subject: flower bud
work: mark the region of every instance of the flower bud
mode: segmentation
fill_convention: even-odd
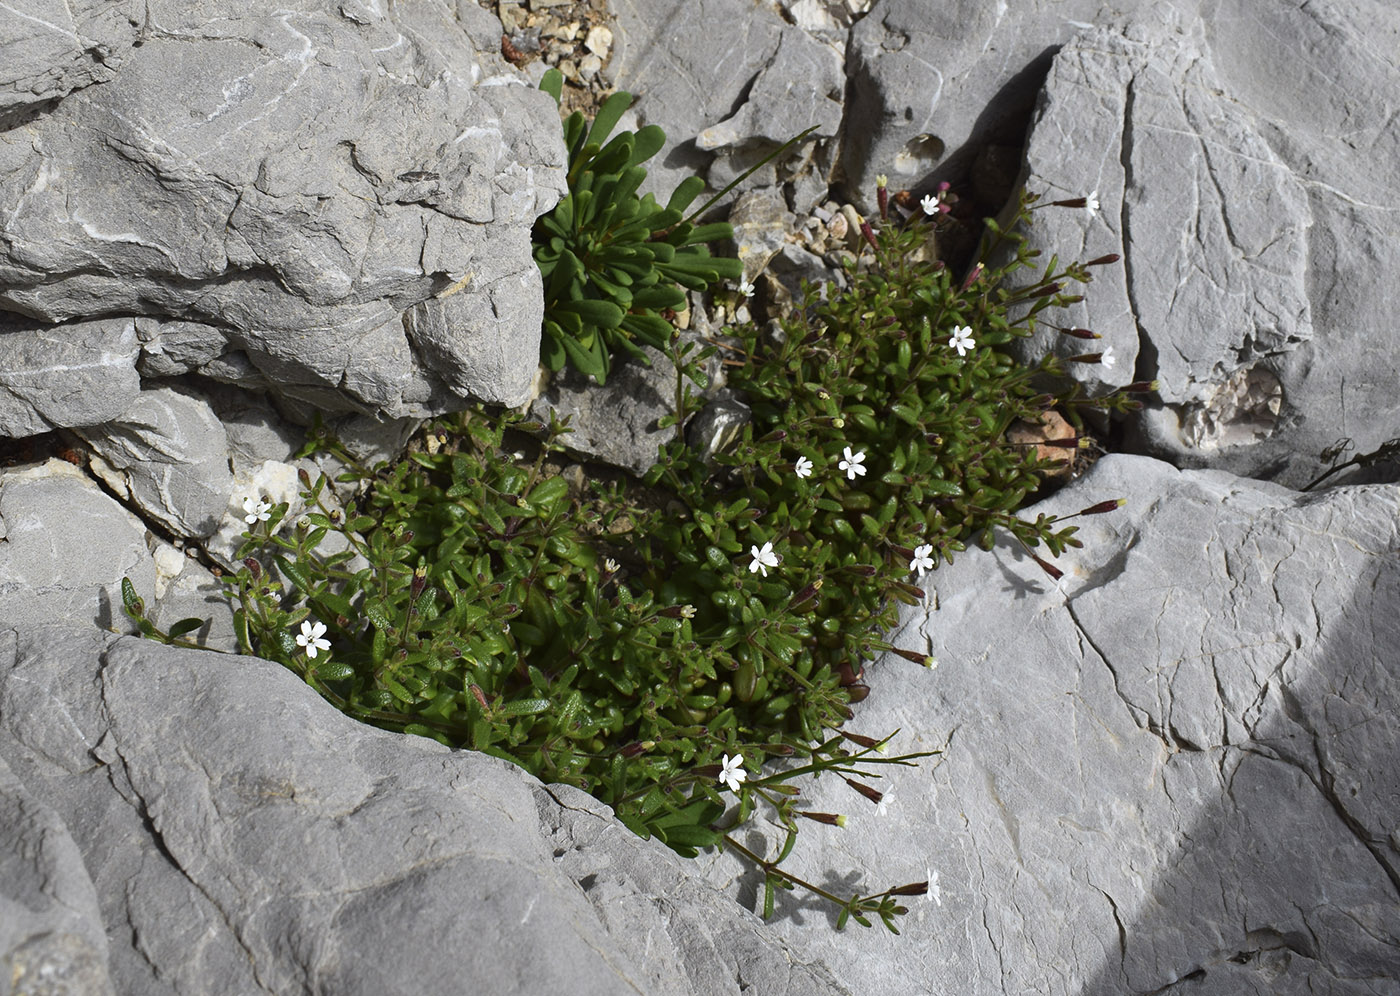
[[[845,688],[850,703],[858,703],[865,700],[868,696],[870,692],[869,686],[862,683],[856,683]],[[847,709],[847,719],[853,718],[853,714]]]
[[[841,735],[852,742],[868,749],[875,749],[881,743],[874,738],[863,735],[841,731]]]
[[[1093,353],[1089,354],[1083,354],[1072,356],[1067,358],[1067,362],[1075,362],[1087,364],[1094,364],[1102,362],[1103,353]]]
[[[1057,331],[1067,335],[1082,339],[1098,339],[1102,336],[1089,330],[1081,328],[1057,328]]]
[[[477,684],[473,683],[469,685],[469,690],[481,707],[485,710],[489,708],[485,695],[481,688]]]
[[[928,655],[906,650],[896,647],[891,647],[890,652],[894,653],[910,661],[926,667],[932,667],[936,663],[935,659]]]
[[[929,881],[924,881],[903,885],[891,890],[886,894],[890,896],[914,896],[927,894],[929,886]]]
[[[1121,507],[1126,504],[1126,499],[1114,499],[1101,502],[1083,509],[1077,514],[1082,515],[1091,515],[1107,513]]]
[[[965,293],[980,277],[984,269],[983,263],[978,262],[969,273],[965,279],[961,287],[961,291]]]
[[[426,586],[427,566],[420,566],[415,568],[410,587],[411,600],[416,601]]]
[[[881,221],[888,220],[888,203],[889,197],[887,189],[887,177],[883,174],[876,177],[877,187],[877,200]]]
[[[1121,390],[1125,393],[1156,393],[1159,389],[1159,380],[1153,380],[1151,381],[1139,381],[1131,383]]]
[[[878,804],[883,798],[883,793],[868,785],[856,781],[848,777],[843,776],[844,781],[851,787],[867,798],[874,804]]]
[[[1049,202],[1049,206],[1055,206],[1073,208],[1083,208],[1087,206],[1087,197],[1079,197],[1077,198]]]
[[[1057,581],[1063,577],[1063,572],[1058,568],[1037,556],[1031,554],[1031,559],[1039,566],[1053,579]]]
[[[244,565],[248,568],[254,582],[260,580],[262,575],[262,568],[260,563],[255,558],[249,557],[243,561]]]
[[[845,828],[847,821],[845,815],[807,811],[797,811],[796,815],[821,823]]]
[[[639,741],[628,744],[619,751],[620,755],[625,758],[631,758],[639,755],[649,749],[648,744],[654,745],[653,741]]]
[[[298,471],[298,478],[301,484],[306,487],[311,487],[311,482],[309,472],[304,468],[300,468]]]
[[[1084,264],[1087,267],[1091,266],[1106,265],[1116,263],[1121,259],[1120,255],[1115,253],[1111,253],[1091,260]]]
[[[878,246],[873,229],[866,221],[862,220],[860,227],[861,234],[872,248],[878,249]]]

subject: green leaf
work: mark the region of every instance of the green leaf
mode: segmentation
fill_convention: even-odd
[[[180,620],[172,625],[168,632],[168,636],[173,639],[198,629],[204,625],[205,620],[195,617],[191,617]]]
[[[563,74],[556,68],[550,68],[543,74],[538,88],[554,97],[557,105],[562,99]]]
[[[601,146],[633,101],[632,95],[623,91],[617,91],[607,98],[596,114],[588,134],[588,142]]]

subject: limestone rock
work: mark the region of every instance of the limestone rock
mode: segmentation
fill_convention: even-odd
[[[851,991],[1098,996],[1135,992],[1394,994],[1400,991],[1400,854],[1392,837],[1400,774],[1400,675],[1396,602],[1400,597],[1400,485],[1341,488],[1316,497],[1214,471],[1180,471],[1147,457],[1109,455],[1057,496],[1020,514],[1068,514],[1112,496],[1129,499],[1121,511],[1078,520],[1084,546],[1057,559],[1066,575],[1057,585],[1009,541],[923,576],[927,606],[906,609],[892,643],[939,659],[933,672],[891,654],[866,669],[871,691],[851,728],[878,737],[899,729],[892,751],[943,750],[916,769],[883,769],[883,813],[837,780],[819,780],[809,788],[809,808],[850,814],[849,827],[804,826],[791,869],[820,881],[853,868],[870,870],[837,890],[868,892],[927,877],[931,894],[915,900],[897,939],[873,930],[858,947],[792,902],[775,926],[803,958],[824,961]],[[729,882],[740,870],[727,856],[712,866],[713,880]]]
[[[1331,126],[1291,112],[1288,95],[1264,94],[1239,64],[1231,36],[1209,31],[1230,5],[1218,3],[1212,16],[1187,22],[1168,16],[1087,31],[1056,56],[1028,146],[1029,186],[1055,199],[1097,192],[1100,211],[1042,211],[1033,235],[1036,244],[1081,258],[1118,252],[1123,265],[1098,269],[1084,303],[1047,317],[1050,323],[1093,328],[1122,360],[1112,371],[1085,367],[1086,380],[1112,386],[1143,378],[1160,381],[1160,400],[1137,419],[1137,434],[1149,451],[1192,466],[1215,466],[1300,486],[1319,473],[1318,454],[1340,436],[1354,436],[1363,451],[1393,435],[1395,396],[1377,380],[1395,359],[1365,344],[1394,294],[1374,264],[1376,248],[1357,249],[1387,210],[1374,163],[1322,155],[1320,132]],[[1357,27],[1333,10],[1327,32],[1303,15],[1270,15],[1273,35],[1312,38],[1327,52]],[[1364,54],[1338,47],[1328,69],[1349,78],[1389,73],[1400,83],[1400,65],[1373,65]],[[1321,293],[1309,274],[1338,262],[1354,277],[1345,296]],[[1360,406],[1378,417],[1363,422],[1345,417],[1349,406]],[[1043,335],[1026,343],[1032,359],[1052,342]],[[1318,234],[1344,224],[1355,238]],[[1065,341],[1059,351],[1078,351],[1083,343]]]
[[[60,621],[126,631],[129,624],[122,612],[121,579],[130,576],[140,595],[148,598],[154,586],[155,572],[140,522],[73,465],[55,458],[47,463],[0,473],[0,618],[6,626],[31,626]]]
[[[140,8],[131,0],[67,0],[61,4],[50,0],[16,0],[6,5],[6,15],[0,22],[0,129],[21,121],[30,114],[78,89],[111,80],[136,40]]]
[[[235,483],[229,467],[227,434],[206,401],[166,386],[144,391],[118,421],[84,431],[83,436],[101,459],[114,486],[128,492],[142,512],[160,523],[174,536],[192,538],[209,536],[215,531],[231,499]]]
[[[156,377],[192,368],[275,390],[331,413],[421,415],[461,406],[463,377],[444,378],[420,359],[399,315],[477,272],[478,283],[460,291],[471,317],[494,316],[484,334],[537,335],[540,285],[529,254],[527,230],[563,191],[563,146],[554,103],[499,59],[500,24],[475,4],[324,4],[301,0],[270,8],[209,0],[193,3],[159,1],[142,6],[143,43],[129,50],[110,81],[72,93],[49,112],[0,135],[0,306],[50,323],[118,314],[182,323],[148,330],[146,368]],[[503,359],[533,367],[536,358],[512,348]],[[470,367],[471,357],[447,345],[453,363]],[[513,276],[481,281],[484,269]]]
[[[98,425],[121,416],[136,399],[141,387],[136,367],[139,345],[137,330],[131,319],[103,319],[67,323],[54,327],[0,312],[0,435],[18,438],[61,428]]]
[[[215,996],[248,992],[374,994],[476,991],[524,995],[546,992],[675,994],[737,992],[760,981],[765,994],[841,993],[820,967],[809,967],[769,940],[769,929],[692,878],[690,865],[656,842],[642,842],[612,820],[606,808],[579,793],[544,786],[504,761],[362,726],[339,713],[290,672],[270,662],[160,646],[149,641],[53,627],[8,636],[0,647],[0,755],[15,775],[0,782],[0,820],[6,798],[19,791],[46,800],[44,818],[76,844],[69,874],[91,876],[71,889],[81,901],[51,914],[78,936],[103,941],[87,912],[95,905],[106,928],[108,969],[115,992]],[[5,884],[35,879],[51,851],[20,855]],[[0,937],[13,936],[17,912],[0,906]]]

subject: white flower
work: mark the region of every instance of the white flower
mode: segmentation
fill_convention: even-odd
[[[923,197],[920,202],[921,207],[924,213],[931,216],[939,213],[939,199],[936,195],[930,194]]]
[[[752,559],[749,569],[751,573],[762,571],[763,577],[767,578],[769,566],[776,568],[779,564],[779,556],[773,551],[772,542],[766,542],[761,549],[757,546],[751,546],[751,555]]]
[[[939,907],[942,905],[941,892],[939,885],[939,871],[930,869],[928,871],[929,894]]]
[[[604,565],[605,573],[614,574],[618,572],[620,565],[614,560],[610,558],[605,558]]]
[[[1097,197],[1097,190],[1093,190],[1086,199],[1085,209],[1092,215],[1097,213],[1100,208],[1100,203]]]
[[[934,547],[930,544],[925,544],[915,547],[914,556],[909,565],[909,570],[915,572],[929,571],[933,569],[935,562],[931,556]]]
[[[891,795],[891,789],[888,788],[883,791],[880,801],[876,804],[875,816],[882,818],[888,815]]]
[[[742,783],[747,779],[747,773],[743,766],[743,754],[736,755],[732,758],[726,753],[722,760],[722,770],[718,777],[720,783],[728,787],[737,794],[740,790]]]
[[[1102,352],[1100,360],[1101,365],[1106,368],[1111,368],[1116,361],[1111,346],[1105,348]]]
[[[755,285],[746,279],[743,279],[738,286],[738,292],[745,298],[751,297],[755,289]]]
[[[328,628],[323,622],[306,620],[301,623],[301,633],[296,638],[295,642],[305,649],[308,658],[315,659],[320,650],[330,651],[330,641],[323,638]]]
[[[888,179],[886,175],[880,173],[876,178],[877,187],[886,187],[888,183]]]
[[[949,347],[957,350],[959,356],[962,357],[976,345],[975,340],[972,336],[972,329],[966,326],[954,327],[952,335],[948,341]]]
[[[839,469],[846,472],[849,480],[855,480],[857,476],[864,476],[868,469],[861,465],[865,458],[865,451],[854,453],[848,445],[843,451],[843,459],[839,464]]]
[[[243,499],[242,506],[245,513],[245,522],[250,525],[260,521],[267,521],[270,517],[271,504],[250,496]]]
[[[799,456],[794,467],[794,472],[798,478],[808,478],[813,472],[813,462],[805,456]]]

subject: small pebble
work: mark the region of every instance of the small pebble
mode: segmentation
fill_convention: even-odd
[[[583,44],[587,50],[595,55],[601,60],[606,60],[609,55],[613,41],[613,35],[610,29],[599,24],[589,30]]]
[[[602,61],[597,54],[588,54],[579,62],[578,71],[581,76],[586,79],[593,79],[602,68]]]

